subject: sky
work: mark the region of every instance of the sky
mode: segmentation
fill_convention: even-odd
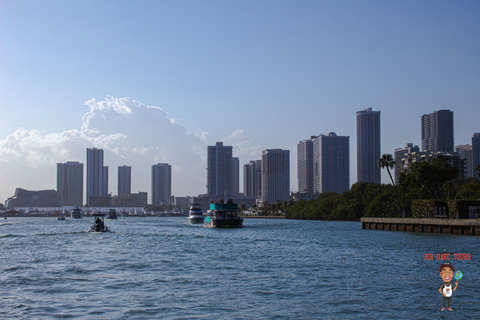
[[[14,195],[15,189],[42,190],[56,188],[56,164],[75,160],[86,164],[86,148],[104,148],[104,165],[109,166],[109,192],[117,195],[117,166],[132,166],[132,192],[151,192],[150,172],[153,164],[166,162],[172,164],[172,193],[176,196],[195,196],[206,192],[206,147],[220,141],[233,147],[233,155],[240,158],[240,165],[260,159],[263,149],[280,148],[290,150],[291,190],[297,191],[296,143],[312,136],[331,132],[350,137],[350,184],[356,183],[356,112],[368,108],[381,112],[381,153],[390,153],[410,142],[421,147],[420,116],[446,108],[454,112],[455,145],[470,144],[473,133],[480,131],[480,2],[431,0],[351,1],[235,0],[173,1],[0,0],[0,202]],[[382,171],[382,182],[389,183],[388,173]]]

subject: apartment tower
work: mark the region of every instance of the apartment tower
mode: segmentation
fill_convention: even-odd
[[[83,203],[83,163],[75,162],[67,162],[65,163],[57,163],[57,191],[60,196],[61,200],[61,205],[68,206],[81,206]]]
[[[398,148],[394,150],[395,172],[395,184],[398,184],[399,180],[399,173],[402,172],[403,166],[403,159],[408,158],[406,155],[410,154],[414,152],[420,152],[420,150],[418,146],[417,145],[413,145],[413,143],[406,143],[405,147],[403,148]]]
[[[262,202],[274,203],[278,200],[283,201],[288,200],[290,195],[290,161],[289,157],[290,155],[289,150],[273,149],[262,150],[262,187],[261,196]]]
[[[478,174],[475,170],[478,164],[479,166],[480,164],[480,133],[474,133],[474,135],[472,137],[472,144],[473,160],[473,164],[474,176],[478,177],[479,172]]]
[[[447,110],[439,110],[430,114],[426,114],[421,117],[421,131],[422,151],[425,152],[429,151],[434,152],[443,152],[454,153],[454,118],[453,111]]]
[[[460,161],[463,162],[464,166],[464,177],[467,178],[475,177],[474,171],[473,160],[473,149],[471,145],[458,145],[460,146],[455,146],[455,152],[459,154],[460,158]]]
[[[232,146],[224,146],[222,142],[217,142],[215,146],[208,146],[207,151],[207,194],[209,197],[222,198],[228,198],[234,195],[235,189],[233,183],[233,162],[232,158],[233,148]]]
[[[377,161],[381,156],[380,135],[380,111],[372,111],[372,108],[368,108],[364,110],[356,113],[357,150],[357,182],[381,183],[381,178],[380,169],[378,168]]]
[[[251,197],[260,198],[262,185],[261,184],[261,160],[254,160],[256,161],[251,161],[247,164],[244,165],[244,183],[243,187],[244,192],[244,196]]]
[[[167,163],[159,163],[152,166],[152,175],[151,179],[152,187],[152,205],[158,206],[164,204],[169,204],[172,192],[171,193],[172,184],[171,169],[171,165]]]
[[[108,167],[103,165],[104,159],[104,153],[102,149],[92,148],[87,148],[87,185],[86,189],[87,197],[87,204],[90,205],[90,197],[100,197],[108,195]]]
[[[131,167],[129,166],[123,165],[125,166],[119,166],[118,169],[118,192],[117,196],[120,197],[124,197],[131,194]]]
[[[310,140],[303,140],[297,144],[297,170],[298,192],[303,194],[314,195],[314,187],[313,164],[313,140],[317,136],[311,136]]]
[[[239,174],[240,176],[240,171],[239,158],[237,157],[232,157],[232,176],[233,192],[232,196],[238,196],[239,194],[239,183],[240,179]]]
[[[328,191],[332,191],[338,193],[342,193],[349,190],[350,186],[350,179],[349,136],[337,136],[333,131],[327,135],[320,135],[313,140],[313,163],[314,185],[314,192],[319,194]]]

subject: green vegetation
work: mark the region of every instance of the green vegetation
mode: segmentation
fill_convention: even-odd
[[[341,194],[326,192],[319,195],[314,199],[300,201],[288,207],[287,218],[296,219],[323,220],[358,220],[362,217],[401,217],[404,209],[406,217],[412,217],[412,203],[419,200],[449,201],[454,200],[480,200],[480,180],[475,178],[464,178],[458,177],[458,170],[450,165],[443,157],[439,156],[428,162],[413,163],[408,173],[401,173],[399,177],[399,184],[395,186],[389,169],[393,167],[394,163],[391,155],[384,155],[378,160],[379,167],[386,168],[392,181],[392,185],[377,184],[362,182],[355,183],[349,190]],[[475,168],[480,179],[480,165]]]

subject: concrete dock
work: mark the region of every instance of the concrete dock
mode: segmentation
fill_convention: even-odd
[[[426,219],[404,218],[386,218],[364,217],[361,219],[362,229],[396,231],[418,232],[433,233],[468,235],[480,235],[480,219]]]

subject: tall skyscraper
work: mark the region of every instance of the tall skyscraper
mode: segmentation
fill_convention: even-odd
[[[261,192],[262,202],[274,203],[278,200],[283,201],[288,200],[290,196],[290,160],[289,158],[290,154],[289,150],[273,149],[262,150],[262,190]]]
[[[92,148],[87,148],[87,189],[86,187],[87,195],[87,204],[90,205],[90,196],[99,197],[108,195],[108,167],[104,167],[103,163],[104,159],[104,154],[102,149]]]
[[[239,158],[237,157],[232,157],[232,174],[233,192],[233,196],[238,196],[239,194],[239,169],[240,171],[239,164]]]
[[[123,165],[125,166],[119,166],[118,169],[118,192],[117,196],[119,197],[123,197],[128,195],[131,194],[131,167],[129,166]]]
[[[472,144],[473,160],[473,164],[474,176],[478,178],[478,174],[475,170],[477,165],[480,165],[480,133],[474,133],[474,134],[472,137]]]
[[[372,111],[372,108],[368,108],[364,110],[356,112],[357,134],[357,182],[381,183],[381,173],[378,167],[377,160],[381,157],[380,132],[380,111]]]
[[[303,140],[297,144],[297,172],[298,188],[298,192],[301,193],[312,195],[314,194],[314,187],[313,164],[313,140],[317,137],[311,136],[310,140]]]
[[[234,195],[233,176],[232,160],[233,146],[223,146],[223,142],[217,142],[215,146],[208,146],[207,153],[207,195],[210,197],[218,197],[227,198]]]
[[[420,152],[419,146],[415,145],[414,147],[413,143],[406,143],[406,144],[404,148],[399,148],[395,149],[394,153],[395,169],[395,183],[398,184],[399,180],[399,174],[402,170],[403,166],[402,159],[404,159],[406,154],[410,154],[414,152]]]
[[[103,169],[103,195],[108,195],[109,193],[109,183],[108,185],[109,177],[109,168],[108,166],[104,166]]]
[[[333,131],[327,135],[321,135],[313,140],[313,154],[314,192],[319,194],[327,191],[331,191],[341,193],[349,190],[350,186],[349,139],[349,136],[337,136]]]
[[[170,203],[172,183],[171,170],[171,165],[167,163],[159,163],[152,166],[152,177],[151,181],[152,185],[152,205],[156,205],[156,206]]]
[[[251,197],[260,198],[262,185],[261,184],[261,160],[254,160],[256,161],[251,161],[247,164],[244,165],[244,196]]]
[[[426,114],[421,117],[421,129],[422,151],[443,152],[454,153],[454,118],[453,111],[447,110],[439,110],[430,114]]]
[[[68,162],[64,163],[57,163],[57,191],[61,198],[61,204],[67,206],[81,206],[83,203],[83,163],[75,162]]]

